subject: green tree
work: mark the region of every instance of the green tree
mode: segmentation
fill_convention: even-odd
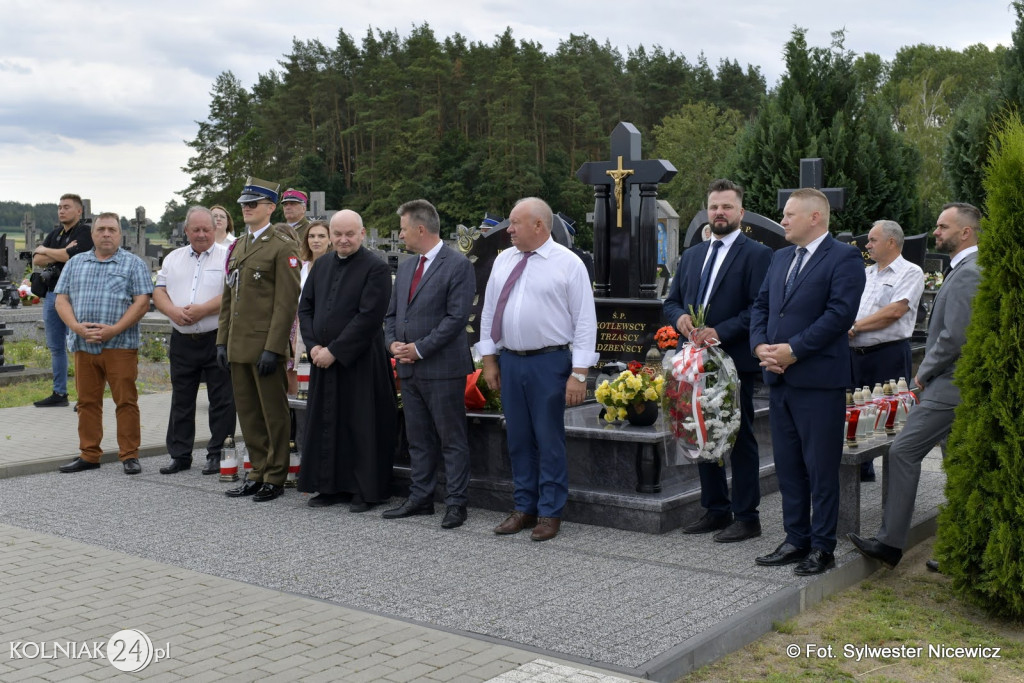
[[[1012,6],[1016,14],[1016,27],[1012,35],[1012,43],[1009,49],[998,51],[1001,67],[997,72],[996,84],[990,88],[979,87],[965,97],[965,103],[957,110],[943,157],[944,172],[956,199],[972,202],[978,206],[985,205],[984,187],[982,179],[998,120],[1008,111],[1019,111],[1024,105],[1024,2],[1014,0]]]
[[[176,225],[184,221],[186,212],[188,207],[183,203],[179,203],[175,198],[166,203],[164,212],[161,217],[157,225],[160,234],[165,238],[170,238]]]
[[[796,28],[785,48],[787,69],[776,91],[765,99],[757,119],[742,133],[724,174],[743,184],[747,192],[746,207],[764,215],[777,216],[777,189],[798,187],[800,158],[822,157],[825,161],[825,182],[830,186],[847,188],[847,203],[842,211],[834,213],[830,227],[835,232],[845,230],[864,233],[875,219],[890,218],[907,225],[915,225],[915,178],[920,161],[915,151],[899,138],[885,113],[870,100],[858,78],[854,55],[845,49],[843,31],[833,33],[830,47],[808,47],[805,29]]]
[[[671,161],[680,172],[671,181],[659,189],[660,198],[667,200],[678,212],[684,224],[704,207],[707,187],[711,180],[719,176],[723,162],[735,145],[743,125],[743,115],[734,109],[722,110],[708,102],[684,105],[677,113],[668,116],[653,131],[655,156]]]
[[[1024,509],[1024,420],[1024,387],[1018,379],[1024,369],[1024,331],[1020,323],[1020,312],[1024,306],[1024,249],[1019,238],[1024,231],[1024,188],[1019,181],[1024,162],[1024,128],[1018,115],[1006,118],[985,173],[989,215],[983,220],[978,262],[984,272],[974,303],[965,345],[954,377],[961,394],[945,460],[947,504],[940,511],[936,553],[945,574],[952,578],[954,589],[970,601],[995,614],[1016,619],[1024,618],[1024,526],[1021,522]]]
[[[264,167],[266,156],[261,142],[263,133],[255,126],[251,104],[252,98],[233,74],[229,71],[218,75],[211,92],[210,114],[208,120],[198,123],[199,129],[196,138],[185,143],[196,152],[182,169],[191,177],[191,184],[180,193],[189,203],[224,203],[236,200],[247,175],[256,174]]]

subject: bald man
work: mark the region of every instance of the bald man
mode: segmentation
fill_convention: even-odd
[[[514,534],[532,527],[531,540],[544,541],[557,536],[568,490],[564,418],[565,407],[579,405],[585,397],[588,368],[597,362],[595,305],[588,273],[580,258],[551,238],[552,210],[539,198],[520,199],[510,214],[508,232],[514,249],[505,249],[495,261],[487,286],[481,317],[481,331],[477,349],[483,357],[483,375],[490,389],[500,390],[507,427],[507,440],[513,476],[515,508],[493,532],[500,535]]]
[[[325,507],[348,501],[350,512],[364,513],[390,497],[390,480],[397,429],[396,399],[389,358],[384,343],[383,324],[391,296],[391,273],[388,265],[361,245],[366,234],[360,214],[346,209],[335,214],[330,221],[330,237],[335,252],[315,260],[300,297],[298,314],[301,334],[311,362],[307,421],[298,490],[318,494],[308,501],[310,507]]]

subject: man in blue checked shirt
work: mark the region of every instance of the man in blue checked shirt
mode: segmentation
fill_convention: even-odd
[[[120,248],[121,238],[120,219],[116,213],[101,213],[92,226],[93,249],[74,256],[66,265],[56,287],[56,310],[68,328],[68,349],[74,353],[75,375],[79,395],[78,426],[81,455],[70,463],[59,468],[61,472],[70,473],[98,468],[101,454],[103,393],[105,384],[109,384],[116,407],[117,437],[120,458],[126,475],[141,473],[138,455],[141,433],[136,384],[140,337],[139,322],[148,309],[153,286],[149,270],[140,257]]]

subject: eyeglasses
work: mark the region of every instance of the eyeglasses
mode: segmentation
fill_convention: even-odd
[[[269,201],[263,200],[258,200],[254,201],[241,202],[240,205],[242,208],[255,209],[259,204],[264,203],[270,203]]]

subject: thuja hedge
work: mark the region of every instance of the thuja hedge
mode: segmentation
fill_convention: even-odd
[[[944,574],[950,575],[955,590],[964,598],[999,616],[1024,619],[1024,379],[1024,181],[1024,125],[1017,114],[1006,116],[992,146],[985,175],[987,202],[980,240],[978,261],[983,274],[974,304],[966,341],[954,379],[962,392],[945,459],[947,503],[940,512],[936,553]]]

